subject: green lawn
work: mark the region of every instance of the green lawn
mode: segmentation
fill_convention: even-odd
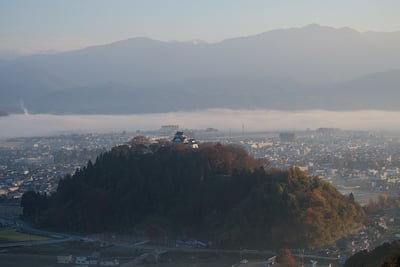
[[[6,228],[0,228],[0,242],[14,242],[33,241],[41,241],[48,240],[51,238],[41,236],[33,235],[28,234],[15,231],[14,229]]]

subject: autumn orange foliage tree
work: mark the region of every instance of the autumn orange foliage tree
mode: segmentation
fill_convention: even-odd
[[[277,262],[280,263],[280,266],[287,267],[293,267],[297,266],[297,262],[295,258],[293,257],[292,253],[289,249],[285,248],[278,250],[277,258]]]

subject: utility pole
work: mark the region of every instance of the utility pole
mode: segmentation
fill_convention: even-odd
[[[299,266],[304,267],[304,249],[299,249],[300,264],[302,264]]]

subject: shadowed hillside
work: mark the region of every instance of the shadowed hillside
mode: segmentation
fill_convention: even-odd
[[[238,247],[244,245],[256,247],[301,246],[314,247],[331,242],[341,237],[360,225],[364,215],[361,207],[342,195],[331,185],[316,177],[309,177],[295,167],[285,171],[265,170],[262,163],[249,156],[242,147],[216,144],[202,144],[198,150],[178,145],[151,145],[137,144],[132,146],[126,145],[119,146],[98,157],[95,163],[89,162],[87,166],[72,176],[67,176],[60,181],[57,192],[50,197],[31,192],[25,193],[22,199],[25,218],[40,226],[71,231],[96,232],[107,231],[135,232],[145,234],[155,238],[186,235],[212,241],[216,246],[229,246]]]
[[[400,241],[394,241],[391,243],[385,243],[377,247],[371,251],[361,251],[357,253],[351,257],[346,261],[345,267],[373,267],[377,266],[386,267],[400,267]]]

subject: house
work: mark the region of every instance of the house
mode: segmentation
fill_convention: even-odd
[[[194,139],[189,139],[188,144],[190,146],[194,149],[200,148],[199,147],[199,146],[196,140]]]
[[[118,259],[113,259],[115,260],[103,260],[99,262],[99,265],[102,266],[118,266],[119,264],[119,263]]]
[[[276,260],[276,256],[275,256],[268,258],[264,264],[265,267],[270,267],[275,264]]]
[[[246,259],[242,259],[240,262],[240,264],[247,264],[248,262],[248,260]]]
[[[98,260],[97,259],[93,257],[79,256],[77,258],[76,256],[75,264],[80,265],[96,265],[98,264]]]
[[[189,139],[184,135],[183,131],[177,131],[175,135],[172,140],[172,143],[179,144],[183,144],[187,145],[192,148],[195,149],[199,148],[198,142],[194,139],[193,138]]]
[[[187,138],[183,133],[183,131],[177,131],[175,135],[172,140],[173,143],[179,143],[186,144],[188,143],[188,139]]]
[[[77,258],[76,256],[75,262],[76,264],[81,265],[88,265],[89,263],[89,261],[87,257],[85,256],[78,256]]]
[[[60,264],[68,264],[73,263],[73,259],[72,255],[67,255],[69,256],[57,256],[57,263]]]

